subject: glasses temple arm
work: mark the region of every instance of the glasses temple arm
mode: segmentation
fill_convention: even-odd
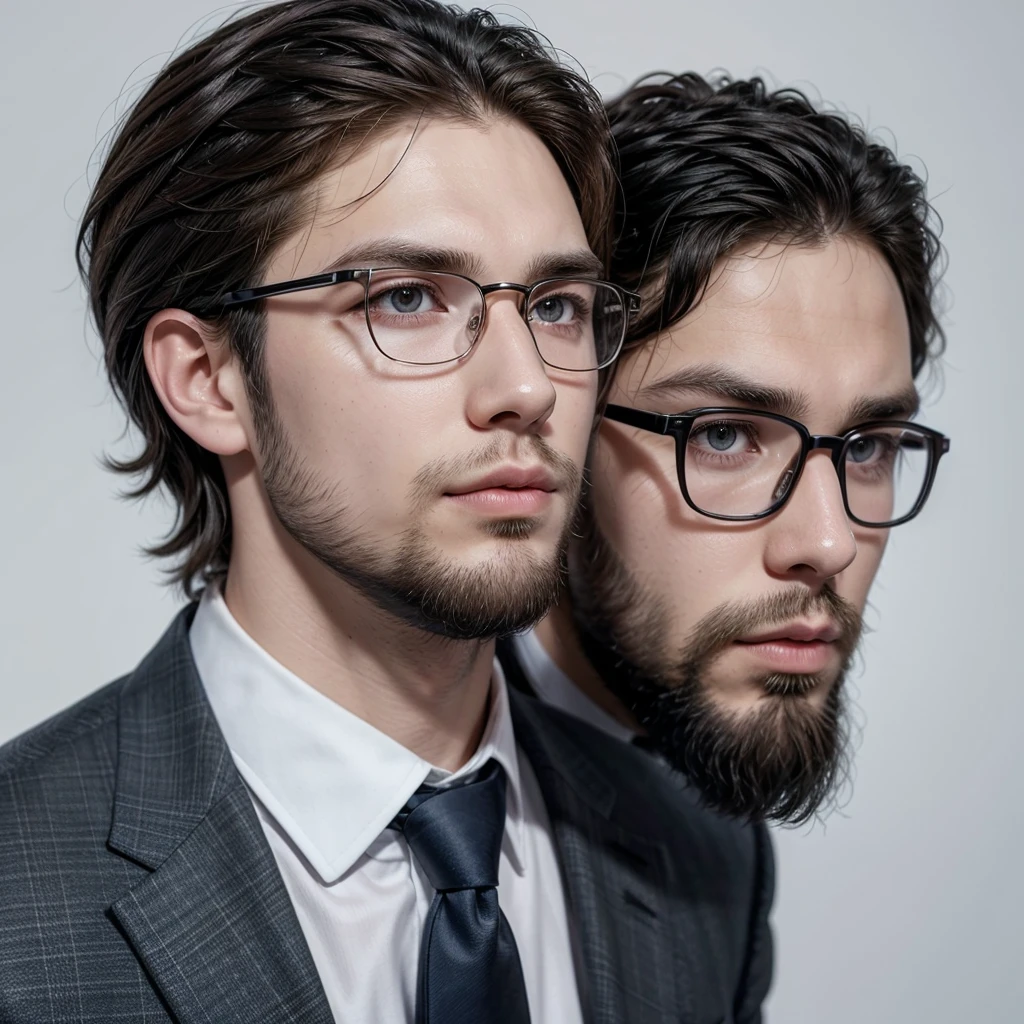
[[[605,407],[604,416],[609,419],[660,434],[668,434],[671,429],[673,418],[665,414],[658,413],[610,404]]]

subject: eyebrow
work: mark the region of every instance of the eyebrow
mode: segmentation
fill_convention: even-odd
[[[912,384],[904,389],[891,395],[873,398],[863,398],[854,402],[847,410],[846,422],[853,425],[876,420],[909,420],[918,412],[920,405],[920,397],[915,386]]]
[[[479,257],[464,250],[445,247],[428,246],[400,239],[378,239],[348,249],[319,272],[326,273],[338,270],[362,267],[404,267],[422,271],[459,274],[473,278],[480,277],[482,266]],[[597,277],[603,270],[603,263],[589,248],[562,252],[547,253],[533,258],[527,265],[524,284],[551,277],[566,276]]]
[[[643,386],[638,393],[638,398],[661,398],[685,392],[697,392],[714,396],[719,399],[754,406],[795,419],[805,414],[809,404],[807,396],[800,391],[758,383],[729,368],[713,364],[698,364],[675,372]]]
[[[804,392],[760,383],[744,376],[733,369],[713,364],[700,364],[674,372],[642,387],[637,398],[660,398],[686,392],[708,394],[720,399],[758,407],[799,421],[810,407],[808,397]],[[913,384],[888,396],[859,398],[847,408],[844,422],[851,426],[875,420],[911,419],[918,410],[921,398]]]
[[[338,270],[368,267],[405,267],[416,270],[453,273],[472,276],[480,270],[479,260],[467,251],[452,248],[428,246],[402,239],[388,238],[366,242],[346,250],[320,272],[327,273]]]
[[[598,277],[603,273],[604,267],[601,260],[589,249],[580,249],[561,253],[551,253],[536,257],[527,265],[525,284],[551,277],[575,276],[588,277]]]

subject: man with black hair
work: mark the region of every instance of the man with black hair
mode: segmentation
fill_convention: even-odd
[[[176,558],[173,576],[194,601],[134,671],[0,749],[0,1019],[6,1024],[175,1020],[179,1024],[486,1024],[756,1022],[769,977],[761,895],[765,855],[746,828],[697,808],[655,761],[508,689],[494,659],[494,638],[536,622],[555,593],[595,411],[599,372],[617,357],[636,295],[604,280],[612,181],[605,119],[595,90],[557,62],[534,32],[425,0],[293,0],[242,13],[171,60],[120,125],[86,209],[79,250],[111,382],[144,443],[138,456],[114,467],[140,477],[136,494],[164,488],[178,510],[172,533],[154,552]]]
[[[944,343],[934,300],[942,256],[922,179],[846,117],[819,109],[795,90],[770,91],[761,80],[714,82],[688,74],[643,80],[608,106],[621,177],[613,276],[642,294],[591,455],[578,539],[571,545],[569,587],[537,630],[507,642],[506,671],[547,701],[624,740],[639,738],[682,772],[707,805],[749,821],[803,822],[826,807],[845,777],[844,677],[859,639],[862,612],[891,528],[920,513],[949,440],[914,420],[919,401],[915,381]]]

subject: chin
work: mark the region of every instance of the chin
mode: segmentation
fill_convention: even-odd
[[[706,693],[710,701],[722,713],[740,716],[757,712],[772,704],[796,706],[800,705],[819,711],[825,708],[830,694],[836,683],[839,673],[833,671],[826,679],[819,675],[787,675],[776,673],[756,677],[740,676],[729,680],[719,679],[708,680]]]
[[[496,519],[485,521],[482,525],[483,531],[490,537],[501,540],[518,541],[536,540],[547,531],[543,528],[547,525],[541,517],[516,517],[514,518]],[[555,542],[555,538],[551,538],[550,544],[553,549]]]

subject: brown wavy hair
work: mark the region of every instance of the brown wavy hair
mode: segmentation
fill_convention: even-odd
[[[190,595],[227,571],[232,526],[225,482],[218,458],[192,441],[167,417],[144,368],[142,344],[146,323],[159,310],[177,306],[208,317],[239,354],[251,393],[265,393],[262,365],[263,316],[259,308],[210,313],[215,295],[259,281],[273,250],[309,216],[312,185],[329,167],[370,139],[413,119],[440,118],[474,124],[509,118],[535,132],[555,157],[574,195],[591,245],[603,260],[609,253],[613,188],[606,117],[597,91],[558,58],[543,36],[523,26],[501,24],[486,10],[466,11],[427,0],[291,0],[238,16],[176,56],[155,78],[116,133],[84,214],[76,248],[112,387],[144,442],[136,457],[106,461],[110,469],[139,478],[127,495],[139,498],[163,486],[176,504],[177,516],[169,535],[147,553],[177,559],[167,574]]]

